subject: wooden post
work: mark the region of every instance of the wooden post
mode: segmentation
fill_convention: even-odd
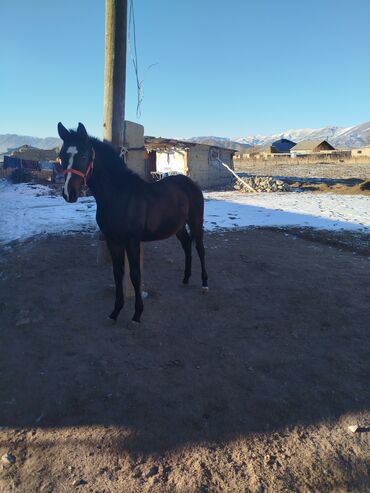
[[[247,188],[251,191],[249,192],[253,192],[255,193],[259,191],[255,189],[245,181],[241,178],[225,163],[221,160],[219,159],[218,161],[239,181]]]
[[[125,95],[126,75],[126,52],[127,30],[127,0],[106,0],[105,37],[105,69],[104,92],[104,108],[103,139],[111,143],[118,151],[124,144]]]
[[[103,136],[104,140],[110,142],[113,146],[119,152],[124,145],[125,139],[124,133],[125,109],[126,64],[127,24],[127,0],[106,0],[105,33],[105,67],[104,90],[104,109]],[[130,281],[127,257],[125,256],[125,283],[124,290],[126,296],[131,297],[134,295],[134,290]]]

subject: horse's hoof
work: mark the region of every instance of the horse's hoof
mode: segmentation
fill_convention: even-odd
[[[140,317],[141,319],[142,312],[138,311],[135,310],[134,314],[132,318],[132,321],[138,323],[140,323]]]
[[[205,286],[202,286],[202,294],[208,294],[209,290],[209,287]]]
[[[110,317],[107,317],[104,322],[104,325],[109,326],[115,325],[116,324],[116,320]]]
[[[139,328],[140,324],[139,322],[132,320],[127,323],[126,328],[130,330],[135,330]]]

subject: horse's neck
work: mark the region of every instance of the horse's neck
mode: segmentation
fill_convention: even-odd
[[[117,193],[121,195],[128,191],[128,187],[125,186],[125,182],[130,179],[130,173],[126,171],[124,165],[117,156],[112,155],[111,152],[105,153],[104,150],[103,144],[99,142],[95,149],[95,157],[94,166],[91,178],[89,182],[89,186],[98,204],[102,205],[111,203],[117,197]]]

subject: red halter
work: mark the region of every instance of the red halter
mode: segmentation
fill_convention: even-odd
[[[84,184],[86,187],[86,183],[90,175],[91,175],[93,171],[95,156],[95,152],[93,147],[92,149],[92,156],[87,168],[86,173],[84,173],[80,171],[73,168],[65,169],[64,172],[65,175],[69,173],[78,175],[84,179]]]

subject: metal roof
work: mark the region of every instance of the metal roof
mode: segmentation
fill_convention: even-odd
[[[298,143],[291,149],[292,151],[301,150],[313,150],[317,147],[324,143],[325,143],[333,149],[335,148],[325,140],[321,139],[322,140],[319,139],[315,140],[310,140],[302,141]]]
[[[212,148],[216,148],[226,150],[234,153],[238,152],[234,149],[213,145],[201,143],[190,141],[159,137],[145,136],[144,139],[144,144],[148,151],[157,150],[162,150],[164,151],[168,149],[188,149],[197,145]]]
[[[292,147],[293,147],[297,144],[296,143],[287,139],[282,138],[272,143],[271,146],[272,147],[274,152],[283,153],[289,153]]]

